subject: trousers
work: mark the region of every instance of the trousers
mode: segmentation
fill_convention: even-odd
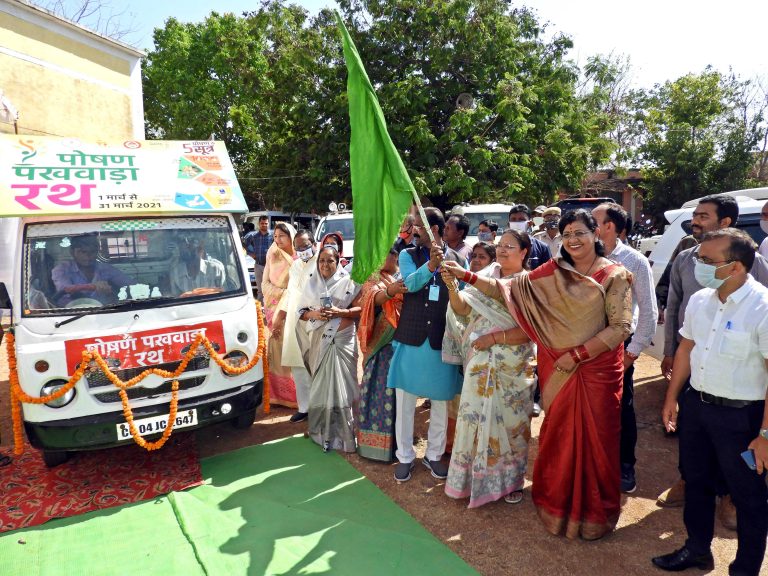
[[[410,463],[417,457],[413,445],[414,420],[417,396],[398,388],[396,388],[396,406],[395,431],[397,444],[396,457],[400,463]],[[440,460],[445,450],[447,437],[447,401],[431,400],[430,416],[427,443],[426,458],[432,461]]]

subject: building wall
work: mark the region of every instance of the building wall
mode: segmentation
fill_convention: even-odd
[[[56,17],[46,11],[15,0],[0,0],[0,87],[19,112],[18,128],[20,134],[70,136],[93,140],[144,139],[144,133],[140,62],[141,52],[103,37],[77,25]],[[13,124],[0,123],[0,132],[14,132]]]

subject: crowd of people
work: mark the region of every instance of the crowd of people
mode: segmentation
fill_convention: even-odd
[[[606,202],[591,210],[542,209],[541,229],[535,234],[531,212],[525,204],[512,206],[507,227],[490,220],[481,223],[476,245],[465,244],[470,222],[463,215],[446,218],[434,207],[408,216],[380,271],[361,286],[351,280],[340,233],[329,234],[316,245],[311,233],[278,223],[266,254],[262,288],[270,332],[270,400],[297,408],[291,422],[308,421],[309,436],[325,450],[357,451],[362,457],[394,464],[394,478],[402,484],[412,479],[417,459],[413,441],[414,413],[420,397],[430,409],[424,467],[444,484],[447,497],[467,500],[470,508],[501,500],[512,505],[522,501],[531,429],[539,404],[544,411],[530,493],[544,527],[553,534],[594,541],[613,531],[621,511],[621,493],[634,493],[637,433],[634,409],[634,363],[653,338],[659,313],[650,263],[625,243],[629,217],[620,205]],[[655,566],[671,571],[710,566],[716,498],[729,495],[735,511],[739,548],[729,574],[759,574],[768,534],[768,508],[764,468],[768,465],[768,416],[764,410],[768,378],[768,291],[760,274],[765,264],[750,236],[733,228],[739,209],[732,197],[717,195],[703,198],[693,216],[694,247],[680,251],[671,266],[665,297],[668,356],[661,367],[670,381],[662,417],[669,432],[679,432],[682,502],[688,537],[684,548],[652,559]],[[750,470],[739,455],[749,449],[757,470]],[[361,353],[363,374],[357,373]]]

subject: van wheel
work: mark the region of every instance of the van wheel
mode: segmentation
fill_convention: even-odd
[[[69,456],[68,452],[64,451],[43,451],[42,454],[44,463],[48,468],[52,468],[64,463],[68,460]]]
[[[235,429],[242,430],[246,430],[250,428],[255,421],[256,413],[256,407],[242,414],[231,420]]]

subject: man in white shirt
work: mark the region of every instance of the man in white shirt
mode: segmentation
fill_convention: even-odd
[[[544,209],[542,216],[544,221],[542,225],[544,229],[540,232],[534,233],[533,237],[547,245],[552,256],[556,256],[558,253],[562,244],[562,238],[559,231],[558,225],[561,214],[561,208],[555,206]]]
[[[649,346],[655,333],[658,314],[651,267],[646,257],[619,241],[619,237],[626,227],[627,221],[627,213],[620,205],[613,203],[603,203],[591,211],[598,224],[600,238],[605,245],[606,257],[621,264],[633,274],[632,290],[633,306],[632,333],[625,343],[624,358],[624,376],[621,409],[621,439],[620,443],[621,481],[621,490],[625,493],[632,493],[636,490],[635,467],[635,448],[637,441],[637,426],[634,405],[634,364],[641,352]]]
[[[173,294],[181,294],[200,289],[223,290],[226,282],[226,275],[225,268],[222,262],[212,257],[206,252],[204,234],[191,232],[178,238],[177,251],[172,254],[170,273],[171,289]]]
[[[765,408],[768,385],[768,290],[748,275],[755,258],[756,243],[744,232],[731,227],[704,234],[699,247],[695,270],[696,278],[705,288],[692,295],[687,305],[671,378],[662,413],[662,420],[668,431],[677,428],[677,404],[684,408],[685,417],[679,432],[681,470],[685,481],[684,519],[688,535],[685,545],[675,552],[654,558],[653,564],[666,571],[680,571],[692,567],[711,570],[714,564],[710,548],[713,537],[718,478],[725,478],[737,513],[738,543],[736,558],[729,568],[729,575],[758,576],[766,548],[768,533],[768,492],[764,473],[768,465],[768,413]],[[756,463],[756,470],[750,469],[740,455],[749,448]],[[690,377],[690,390],[681,394],[686,380]]]

